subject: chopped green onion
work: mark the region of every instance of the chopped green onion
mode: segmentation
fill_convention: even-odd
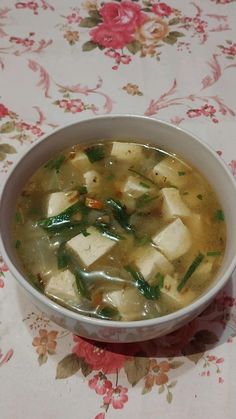
[[[216,211],[215,214],[214,218],[219,221],[224,221],[225,217],[224,218],[224,213],[223,211],[219,209],[219,210]]]
[[[157,195],[153,197],[152,197],[147,193],[144,194],[137,198],[136,202],[136,206],[137,208],[141,208],[156,199],[159,198],[159,195]]]
[[[164,275],[163,275],[159,272],[155,275],[155,279],[156,279],[158,280],[158,284],[160,288],[163,288],[164,284]]]
[[[22,222],[23,222],[21,213],[19,211],[15,213],[15,220],[17,224],[22,224]]]
[[[130,273],[134,281],[137,288],[144,297],[150,300],[155,300],[159,299],[160,295],[160,285],[149,285],[147,281],[145,280],[143,276],[139,271],[135,271],[131,266],[128,265],[124,267],[125,270]]]
[[[92,146],[94,147],[89,147],[86,149],[84,151],[88,158],[91,163],[93,163],[97,161],[101,160],[105,157],[105,153],[104,148],[103,146]]]
[[[55,159],[50,160],[46,163],[44,167],[50,170],[56,170],[56,173],[59,173],[61,167],[65,160],[65,156],[63,155],[61,155]]]
[[[182,193],[184,194],[182,195],[188,195],[190,193],[186,191]]]
[[[221,252],[219,251],[209,251],[208,253],[207,251],[207,256],[217,256],[221,255]]]
[[[16,240],[15,244],[15,248],[18,249],[21,245],[21,241],[20,240]]]
[[[139,182],[140,186],[142,186],[148,189],[151,188],[149,187],[151,186],[146,183],[141,181]]]
[[[112,208],[114,217],[121,226],[122,227],[126,230],[130,232],[132,231],[132,227],[129,222],[129,216],[126,211],[124,206],[120,203],[120,201],[112,199],[113,198],[109,198],[105,201],[108,206]]]
[[[135,236],[136,242],[138,246],[142,246],[146,244],[151,242],[151,238],[150,235],[146,234],[142,235],[144,236],[139,237]]]
[[[197,197],[199,200],[202,200],[203,198],[202,194],[198,194]]]
[[[197,256],[189,267],[187,271],[182,278],[179,283],[177,287],[177,290],[180,292],[183,288],[187,282],[188,280],[198,267],[200,265],[204,258],[204,255],[200,253],[199,254],[198,256]]]
[[[112,227],[111,225],[107,223],[103,223],[96,221],[94,225],[103,235],[115,241],[118,241],[124,239],[124,237],[118,234],[114,231],[113,232]]]
[[[178,171],[178,175],[181,176],[187,175],[186,174],[186,172],[184,171]]]
[[[98,309],[96,311],[97,316],[100,318],[106,319],[109,320],[115,318],[120,317],[119,314],[119,310],[118,312],[117,308],[110,306],[106,305],[108,306],[98,307]]]
[[[72,205],[64,211],[57,215],[44,219],[38,221],[37,224],[38,226],[48,230],[52,229],[59,228],[66,226],[71,226],[71,222],[70,220],[72,216],[78,212],[79,212],[84,215],[88,214],[89,210],[84,204],[80,202],[76,202],[76,203]]]
[[[151,179],[139,172],[134,169],[130,168],[128,170],[133,173],[134,173],[139,176],[145,180],[149,182],[157,187],[159,186]]]
[[[110,181],[114,179],[115,177],[115,175],[111,173],[105,178],[109,181]]]
[[[67,253],[65,249],[65,245],[63,242],[59,247],[57,253],[57,261],[58,269],[62,269],[67,268],[70,261],[70,257],[68,253]]]
[[[80,186],[78,190],[80,195],[87,194],[88,190],[87,192],[87,187],[85,186]]]

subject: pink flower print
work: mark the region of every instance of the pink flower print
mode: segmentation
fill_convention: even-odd
[[[105,419],[105,413],[98,413],[100,414],[96,415],[95,419]]]
[[[22,2],[19,2],[15,4],[15,7],[18,9],[27,8],[27,4]]]
[[[134,33],[135,29],[143,23],[147,18],[146,14],[141,11],[141,7],[137,4],[131,1],[121,1],[120,3],[110,2],[104,4],[100,10],[100,14],[103,18],[104,23],[111,28],[113,32],[126,32]]]
[[[224,379],[221,377],[220,376],[218,380],[219,384],[223,384],[224,383]]]
[[[232,160],[229,164],[229,166],[231,169],[233,175],[236,176],[236,160]]]
[[[34,40],[27,38],[26,38],[22,40],[22,45],[26,46],[24,47],[29,47],[33,45],[35,42]]]
[[[6,108],[1,102],[0,104],[0,118],[2,118],[9,115],[9,111],[8,108]]]
[[[4,286],[4,282],[2,278],[0,278],[0,288],[3,288]]]
[[[154,4],[152,7],[152,12],[156,14],[157,16],[162,17],[168,17],[173,11],[173,9],[165,3],[157,3],[159,4]]]
[[[189,118],[193,118],[198,117],[202,115],[202,113],[201,109],[191,109],[187,111],[187,114]]]
[[[81,17],[76,13],[74,12],[70,15],[69,15],[66,17],[68,24],[79,23],[80,23],[81,19]]]
[[[37,11],[38,5],[36,2],[30,1],[32,2],[28,2],[27,4],[28,8],[35,11],[36,9]]]
[[[207,358],[209,362],[212,362],[216,360],[217,358],[213,355],[208,355]]]
[[[205,116],[213,116],[216,112],[216,110],[214,106],[210,105],[205,105],[201,107],[202,114]]]
[[[107,391],[111,390],[112,386],[112,385],[111,381],[107,380],[106,376],[102,373],[100,371],[98,375],[97,373],[93,378],[89,380],[89,384],[88,382],[90,388],[95,390],[96,393],[100,395],[103,395],[107,393]]]
[[[75,113],[82,112],[84,109],[84,103],[79,99],[74,99],[70,101],[70,103],[69,108],[70,112]]]
[[[222,358],[218,358],[216,361],[216,364],[220,364],[224,362],[224,358],[220,357]]]
[[[106,48],[110,48],[117,49],[123,48],[125,45],[133,40],[133,37],[131,33],[123,31],[124,32],[117,32],[113,31],[113,28],[106,24],[100,24],[100,25],[90,31],[90,34],[92,41]]]
[[[112,405],[114,409],[121,409],[123,408],[125,403],[128,401],[128,397],[127,392],[128,394],[128,389],[124,387],[120,386],[118,386],[114,389],[109,390],[105,396],[103,398],[104,404],[107,405],[111,404]]]
[[[233,44],[227,47],[223,47],[222,49],[222,52],[226,55],[233,57],[236,56],[236,43]]]

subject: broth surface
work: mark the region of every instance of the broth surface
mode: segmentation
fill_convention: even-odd
[[[16,250],[28,280],[50,298],[65,306],[82,314],[100,318],[125,321],[146,319],[164,315],[177,310],[189,304],[203,293],[213,280],[223,260],[226,238],[224,215],[216,195],[204,177],[194,168],[177,156],[147,145],[115,141],[111,141],[82,147],[77,145],[66,150],[39,168],[28,182],[18,199],[13,222],[13,237]]]

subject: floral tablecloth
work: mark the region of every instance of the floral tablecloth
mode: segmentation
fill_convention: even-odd
[[[171,0],[166,3],[155,0],[126,1],[72,0],[26,1],[0,0],[0,171],[1,183],[21,155],[44,134],[63,124],[94,115],[109,113],[134,113],[163,119],[196,133],[212,146],[227,163],[236,177],[236,94],[236,2],[232,0]],[[198,318],[180,330],[163,338],[145,343],[124,345],[102,344],[86,341],[57,326],[36,309],[18,287],[1,258],[0,261],[0,419],[93,419],[134,418],[231,419],[236,418],[236,274],[211,306]]]

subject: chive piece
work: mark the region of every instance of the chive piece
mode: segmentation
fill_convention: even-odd
[[[159,198],[159,195],[157,195],[153,197],[152,197],[147,193],[144,194],[137,198],[136,202],[136,206],[137,208],[141,208],[156,199]]]
[[[113,198],[109,198],[105,201],[108,206],[112,208],[114,217],[121,226],[122,227],[127,231],[130,232],[132,231],[132,227],[129,222],[129,216],[126,211],[124,206],[122,205],[120,201],[112,199]]]
[[[115,177],[115,175],[111,173],[105,178],[109,181],[112,181]]]
[[[178,171],[178,175],[181,176],[187,175],[186,174],[186,172],[184,171]]]
[[[85,186],[80,186],[78,190],[80,195],[87,194],[88,190],[87,192],[87,187]]]
[[[142,246],[146,244],[151,242],[151,237],[147,234],[142,235],[144,236],[139,237],[135,237],[136,241],[136,243],[138,246]]]
[[[221,252],[219,251],[209,251],[208,253],[207,251],[207,256],[217,256],[221,255]]]
[[[160,295],[160,288],[159,284],[157,285],[149,285],[148,283],[140,272],[133,269],[130,265],[123,266],[125,267],[123,268],[129,273],[130,273],[134,281],[137,288],[144,297],[150,300],[155,300],[159,299]]]
[[[21,241],[20,240],[16,240],[15,244],[15,248],[18,249],[21,245]]]
[[[93,146],[85,149],[84,151],[88,158],[91,163],[93,163],[97,161],[101,160],[105,157],[105,153],[104,148],[103,146]]]
[[[129,168],[128,170],[133,173],[134,173],[139,176],[145,180],[149,182],[157,187],[159,186],[151,179],[147,177],[141,173],[135,170],[136,169]]]
[[[200,253],[199,254],[198,256],[197,256],[189,267],[184,275],[180,281],[177,287],[177,290],[180,292],[183,288],[187,282],[188,280],[198,267],[203,260],[204,259],[204,255]]]
[[[144,187],[148,189],[151,188],[149,187],[151,186],[146,183],[141,181],[140,180],[139,185]]]
[[[224,213],[223,211],[219,209],[219,210],[216,211],[214,217],[216,220],[220,221],[224,221],[225,217],[224,218]]]
[[[18,210],[15,214],[15,220],[17,224],[22,224],[22,220],[23,222],[21,214]]]
[[[97,316],[100,318],[109,320],[114,318],[116,317],[120,317],[119,314],[119,310],[118,312],[117,308],[110,306],[106,305],[108,306],[98,307],[98,309],[96,311]]]
[[[60,171],[60,169],[65,160],[65,156],[63,155],[61,155],[55,159],[49,160],[44,166],[44,168],[46,168],[50,170],[56,170],[56,173],[59,173]]]
[[[63,242],[59,247],[57,253],[57,261],[58,269],[62,269],[67,268],[70,261],[70,257],[68,253],[67,253],[65,249],[65,245]]]
[[[184,194],[182,195],[188,195],[190,193],[186,191],[182,193]]]
[[[202,200],[203,198],[202,194],[198,194],[197,197],[199,200]]]
[[[76,267],[73,271],[74,276],[75,274],[76,284],[77,288],[80,295],[84,297],[89,298],[89,293],[87,288],[85,284],[84,277],[82,269],[78,266],[76,266]]]
[[[124,237],[118,234],[114,231],[113,232],[112,227],[111,225],[107,223],[103,223],[96,221],[94,225],[103,235],[115,241],[118,241],[124,239]]]
[[[71,225],[71,221],[70,220],[72,216],[78,212],[79,212],[84,215],[88,214],[89,210],[84,204],[80,202],[76,202],[76,203],[72,205],[64,211],[57,215],[44,219],[38,221],[37,224],[38,226],[48,230],[56,228],[60,228],[65,226],[66,225],[70,226]]]
[[[158,284],[161,290],[162,287],[163,289],[164,283],[164,275],[163,275],[159,272],[155,275],[155,279],[159,280],[158,281]]]

